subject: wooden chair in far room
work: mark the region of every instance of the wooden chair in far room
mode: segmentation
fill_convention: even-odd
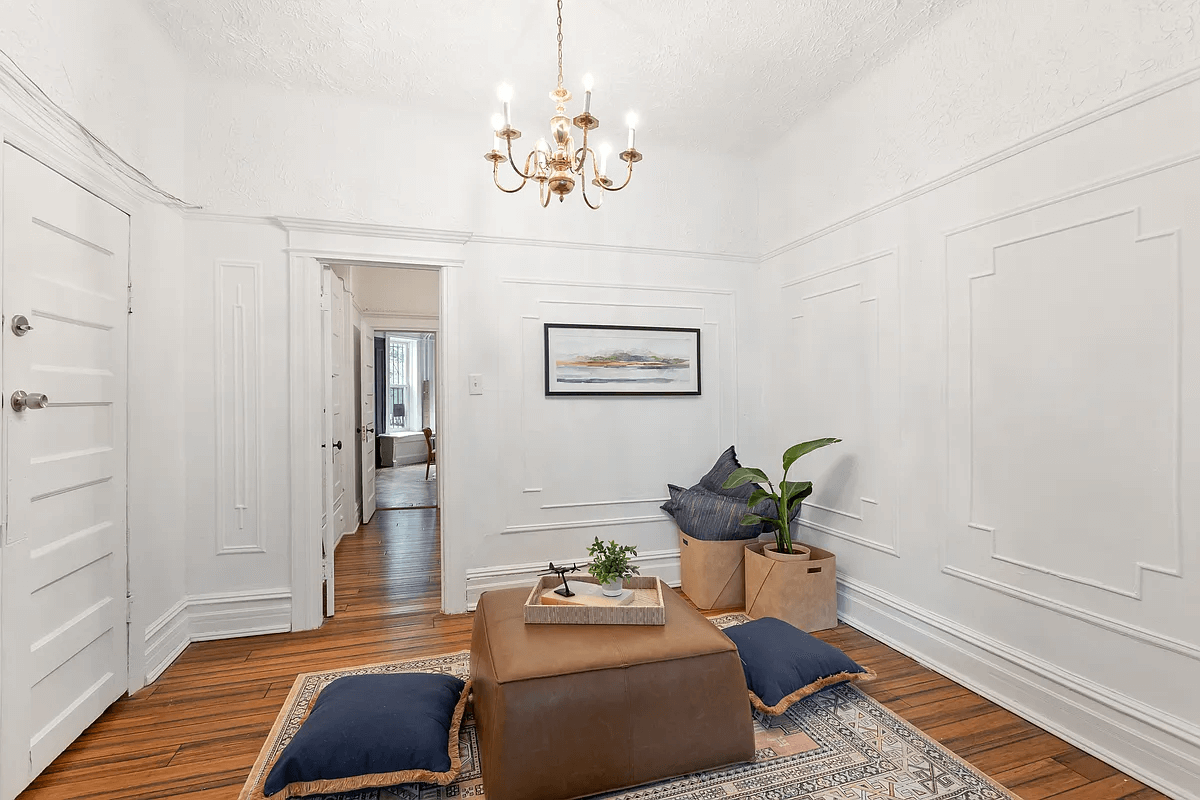
[[[426,481],[429,479],[430,465],[436,464],[436,452],[433,437],[433,433],[431,429],[427,427],[423,429],[427,447]]]

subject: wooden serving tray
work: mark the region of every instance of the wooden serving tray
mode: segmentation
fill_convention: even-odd
[[[555,575],[542,576],[532,589],[524,605],[524,622],[533,624],[653,625],[664,625],[666,620],[661,581],[657,576],[635,576],[624,581],[624,588],[634,591],[632,601],[622,605],[577,605],[543,604],[541,596],[545,591],[561,586],[561,579]],[[567,582],[598,585],[598,581],[590,576],[569,576]]]

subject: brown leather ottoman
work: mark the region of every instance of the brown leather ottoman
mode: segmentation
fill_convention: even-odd
[[[754,759],[755,744],[748,695],[738,653],[731,640],[672,592],[664,592],[666,620],[665,626],[571,625],[524,624],[522,611],[528,588],[484,593],[475,612],[471,653],[475,718],[487,800],[566,800]]]

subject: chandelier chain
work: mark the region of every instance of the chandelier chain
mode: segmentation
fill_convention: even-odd
[[[562,89],[563,83],[563,34],[562,30],[563,22],[562,16],[563,0],[558,0],[557,7],[558,11],[557,22],[558,33],[557,37],[558,55],[558,87]]]

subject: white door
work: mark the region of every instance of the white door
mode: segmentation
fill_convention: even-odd
[[[343,391],[345,359],[345,294],[343,280],[326,269],[329,280],[330,311],[326,352],[328,356],[326,372],[329,428],[326,439],[329,466],[328,515],[329,521],[323,532],[323,548],[326,565],[326,616],[334,616],[335,564],[335,548],[346,527],[345,494],[344,424]]]
[[[375,339],[373,327],[364,321],[361,327],[361,346],[360,350],[361,364],[361,407],[362,431],[361,472],[363,505],[362,512],[362,520],[364,524],[369,522],[376,510],[375,462],[376,456],[375,401]]]
[[[7,446],[5,461],[7,514],[0,571],[0,798],[11,799],[126,691],[127,683],[126,416],[127,304],[129,221],[127,215],[11,146],[3,146],[3,409]],[[15,410],[9,399],[17,392],[28,392],[24,410]],[[22,317],[30,328],[20,336]]]

